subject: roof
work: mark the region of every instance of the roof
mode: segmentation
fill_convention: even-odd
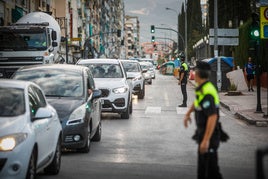
[[[119,64],[119,60],[117,59],[81,59],[75,64],[89,64],[87,63],[93,64],[91,63],[97,64],[97,63],[101,64],[105,63],[110,64]]]
[[[34,70],[43,69],[55,69],[66,70],[71,71],[69,70],[78,71],[83,71],[84,68],[88,68],[87,67],[75,65],[69,64],[44,64],[40,65],[35,65],[25,66],[19,69],[20,70],[25,70],[36,69]]]

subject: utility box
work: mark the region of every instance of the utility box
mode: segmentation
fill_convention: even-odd
[[[232,71],[234,66],[233,61],[233,57],[227,57],[222,56],[218,57],[219,59],[220,57],[221,65],[221,75],[222,81],[221,90],[218,91],[228,91],[228,89],[230,86],[230,81],[227,77],[226,74],[231,71]],[[211,68],[212,72],[211,70],[210,80],[215,86],[217,89],[217,59],[218,58],[211,58],[202,60],[210,64]]]

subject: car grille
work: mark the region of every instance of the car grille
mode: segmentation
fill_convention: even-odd
[[[110,93],[110,90],[108,89],[100,89],[102,93],[102,96],[100,97],[108,97]]]
[[[1,69],[0,70],[0,78],[11,78],[11,77],[13,74],[18,68],[11,68],[3,69],[5,68]]]
[[[6,158],[0,158],[0,173],[5,164],[7,160]]]

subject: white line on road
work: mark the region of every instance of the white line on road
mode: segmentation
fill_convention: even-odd
[[[145,111],[145,114],[153,113],[156,114],[160,114],[161,112],[161,107],[147,107]]]

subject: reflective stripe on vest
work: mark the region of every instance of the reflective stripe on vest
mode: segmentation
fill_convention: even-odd
[[[195,92],[196,96],[196,98],[194,102],[195,109],[197,110],[201,110],[201,108],[200,104],[203,99],[206,95],[210,95],[214,98],[214,102],[217,107],[218,107],[220,102],[219,99],[218,93],[216,89],[212,83],[210,82],[206,82],[206,84],[204,84],[200,90]]]

